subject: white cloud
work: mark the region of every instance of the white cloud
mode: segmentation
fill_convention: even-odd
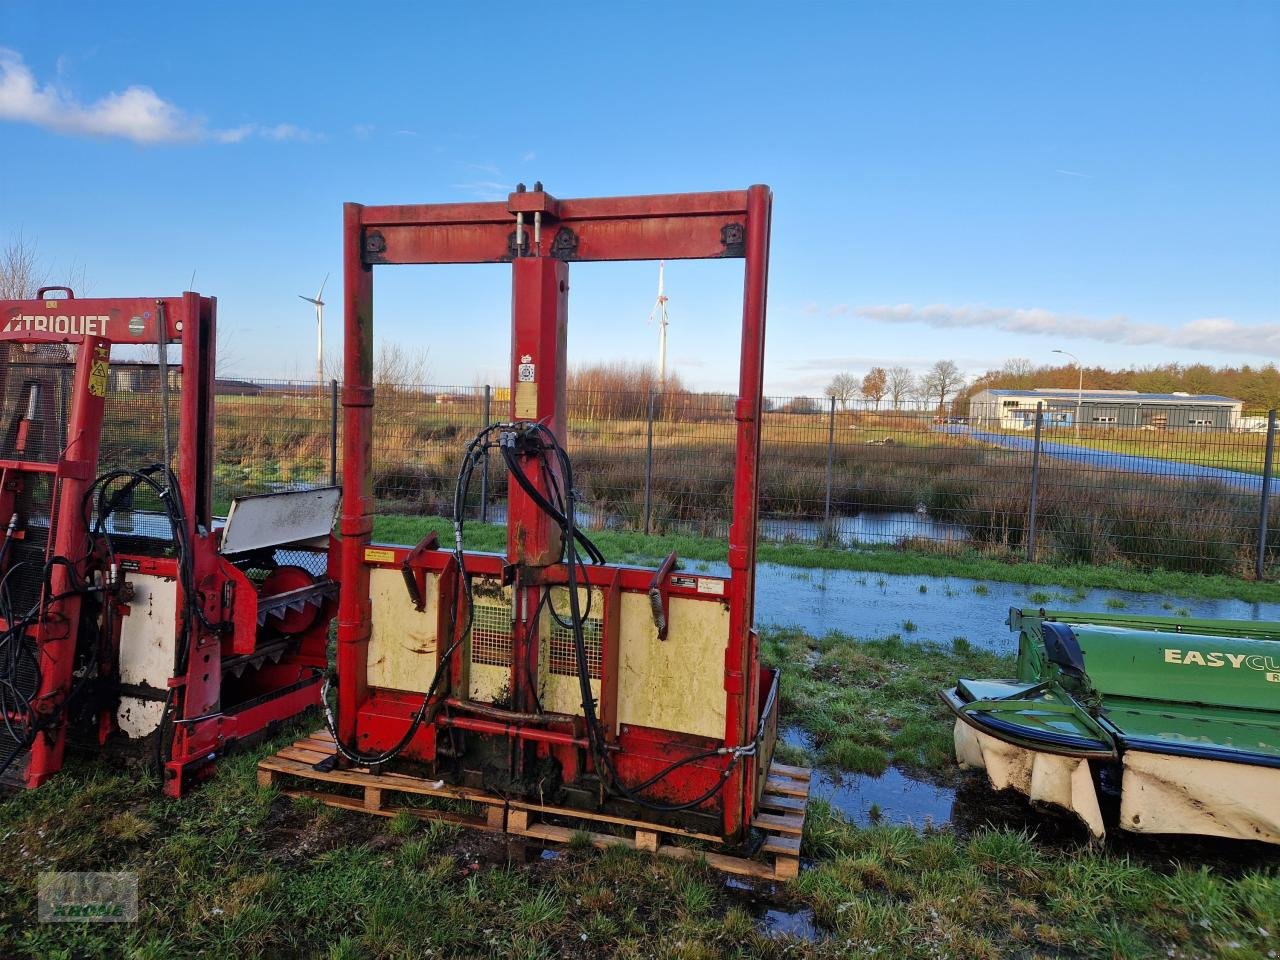
[[[181,143],[210,140],[223,143],[236,143],[254,135],[276,140],[314,140],[317,135],[290,124],[265,127],[253,124],[225,130],[210,129],[203,118],[189,114],[148,87],[134,84],[119,92],[112,92],[88,105],[79,103],[72,94],[51,83],[41,85],[18,52],[0,46],[0,120],[26,123],[62,134],[122,138],[143,144]]]
[[[918,323],[945,329],[970,328],[995,329],[1010,333],[1051,336],[1129,345],[1157,345],[1171,348],[1280,357],[1280,324],[1270,323],[1247,325],[1225,318],[1203,318],[1177,325],[1137,323],[1121,315],[1103,320],[1059,313],[1037,308],[1022,309],[990,308],[985,306],[936,304],[917,307],[911,304],[860,306],[841,305],[828,311],[831,315],[848,315],[893,324]]]
[[[499,181],[476,180],[457,183],[452,185],[454,189],[466,192],[478,199],[484,201],[506,200],[512,191],[510,185]]]

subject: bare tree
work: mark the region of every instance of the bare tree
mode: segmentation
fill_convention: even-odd
[[[430,377],[430,369],[427,349],[420,347],[407,347],[392,341],[381,341],[375,353],[373,377],[375,387],[421,386],[428,384]]]
[[[864,397],[873,401],[877,410],[888,388],[888,373],[882,368],[877,366],[872,368],[864,377],[861,384],[861,392]]]
[[[63,276],[57,276],[58,271],[49,267],[40,257],[37,240],[28,240],[20,230],[0,251],[0,299],[9,300],[34,299],[41,287],[49,285],[51,279],[60,280],[82,297],[88,292],[89,284],[84,265],[72,259]]]
[[[889,369],[887,373],[887,392],[890,397],[894,408],[898,409],[903,401],[913,395],[916,389],[916,378],[909,368],[898,366]]]
[[[1024,358],[1009,358],[1004,363],[1000,372],[1002,376],[1015,379],[1022,379],[1030,377],[1036,372],[1036,368],[1031,360]]]
[[[375,387],[393,388],[398,387],[418,387],[430,385],[431,372],[428,349],[423,347],[408,347],[393,341],[379,341],[374,354],[373,383]],[[345,378],[344,358],[341,350],[326,352],[324,360],[324,374],[326,382],[333,379],[343,382]]]
[[[947,397],[963,388],[964,378],[956,364],[949,360],[938,360],[921,379],[921,391],[924,397],[931,401],[934,397],[938,397],[938,409],[945,408]]]
[[[0,299],[9,300],[33,299],[38,289],[45,284],[49,272],[40,259],[37,242],[29,240],[19,231],[0,252]]]
[[[842,408],[847,408],[849,402],[858,395],[858,381],[853,375],[847,372],[841,372],[833,377],[830,383],[824,390],[824,395],[839,402]]]

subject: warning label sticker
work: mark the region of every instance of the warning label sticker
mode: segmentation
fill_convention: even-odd
[[[395,554],[394,550],[378,548],[367,548],[364,552],[364,561],[369,562],[377,563],[384,562],[395,562]]]

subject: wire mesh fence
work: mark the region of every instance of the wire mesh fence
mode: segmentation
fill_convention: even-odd
[[[762,420],[761,538],[849,547],[890,544],[937,552],[972,550],[1051,562],[1112,563],[1200,572],[1252,575],[1277,563],[1280,524],[1263,506],[1276,430],[1216,426],[1127,428],[1105,423],[1064,423],[1049,417],[1012,426],[936,415],[934,411],[808,398],[770,397]],[[583,526],[726,538],[732,501],[736,428],[733,396],[687,392],[569,391],[567,448],[573,457]],[[336,383],[238,381],[221,384],[216,402],[215,499],[222,510],[233,496],[325,483],[340,475],[341,419]],[[507,418],[510,402],[506,388],[379,385],[374,406],[373,491],[379,512],[450,516],[455,480],[465,444],[486,422]],[[503,524],[506,516],[506,472],[494,463],[483,483],[473,484],[467,517]],[[140,440],[153,420],[133,413],[134,399],[120,393],[110,407]]]

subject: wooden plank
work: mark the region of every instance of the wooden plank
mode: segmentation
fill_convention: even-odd
[[[263,759],[259,764],[260,768],[303,778],[363,787],[368,784],[379,786],[383,789],[465,801],[492,804],[505,804],[502,798],[469,789],[397,774],[374,775],[366,771],[337,769],[326,771],[313,769],[311,765],[285,757],[281,754]]]
[[[659,834],[655,832],[644,830],[637,830],[635,834],[635,847],[639,850],[644,850],[656,853],[659,846]]]
[[[761,848],[764,853],[798,856],[800,852],[801,838],[797,836],[769,836]]]
[[[795,813],[803,815],[807,804],[807,798],[798,798],[765,793],[761,798],[758,806],[762,809],[777,811],[785,813]]]
[[[381,810],[384,804],[384,799],[383,792],[380,788],[369,786],[364,787],[364,809],[375,812]]]
[[[579,830],[547,824],[534,823],[529,825],[519,835],[561,843],[570,843],[576,835],[585,834],[596,847],[602,848],[610,846],[625,846],[634,848],[634,841],[630,838]]]
[[[457,813],[452,811],[434,810],[401,806],[386,806],[375,810],[365,806],[362,798],[351,797],[318,791],[299,789],[289,789],[282,791],[287,796],[314,799],[328,806],[391,818],[402,812],[426,821],[437,820],[449,822],[463,826],[488,831],[492,830],[487,823],[479,818]]]
[[[789,815],[759,814],[752,820],[752,825],[760,829],[777,833],[799,835],[803,834],[804,817],[800,815]]]
[[[770,765],[770,775],[775,774],[797,780],[803,781],[807,781],[811,780],[812,774],[812,769],[783,764],[775,761]]]
[[[332,735],[326,727],[323,727],[309,735],[309,738],[334,743],[334,739]]]
[[[572,808],[557,807],[511,800],[508,806],[514,810],[520,810],[547,815],[582,819],[631,827],[635,829],[655,831],[662,834],[672,834],[714,843],[723,843],[721,837],[654,823]]]
[[[286,747],[279,751],[277,756],[286,759],[304,763],[309,765],[326,761],[331,758],[332,753],[326,753],[294,747]]]
[[[801,782],[787,777],[779,777],[771,776],[766,781],[765,790],[771,793],[796,797],[807,797],[810,789],[810,784],[806,781]]]
[[[336,754],[336,744],[332,741],[319,740],[312,737],[308,737],[294,742],[293,746],[302,749],[307,749],[332,755]]]
[[[775,859],[774,876],[775,879],[783,881],[794,879],[799,875],[799,857],[779,856]]]
[[[258,787],[268,787],[272,786],[275,780],[275,773],[269,769],[259,767],[256,773]]]
[[[506,827],[507,811],[505,805],[492,804],[486,807],[486,823],[488,828],[496,832],[506,832]]]
[[[677,859],[690,860],[705,859],[708,865],[722,872],[768,880],[778,879],[775,868],[766,863],[760,861],[711,852],[667,845],[662,845],[658,851],[659,855]]]

